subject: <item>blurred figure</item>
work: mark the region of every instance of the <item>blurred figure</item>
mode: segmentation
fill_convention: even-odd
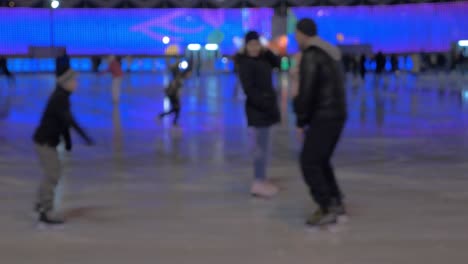
[[[280,113],[275,90],[273,89],[272,74],[273,68],[280,68],[280,59],[274,53],[262,46],[259,34],[254,31],[246,33],[245,40],[245,48],[238,58],[239,68],[239,74],[246,97],[246,111],[248,122],[248,126],[253,128],[255,136],[254,181],[251,188],[251,194],[255,196],[267,198],[271,197],[277,194],[278,188],[267,179],[267,162],[270,150],[270,139],[271,127],[280,122]]]
[[[241,55],[242,51],[238,51],[233,57],[234,68],[234,72],[236,79],[234,86],[234,88],[233,97],[236,98],[238,97],[242,89],[242,85],[240,80],[239,71],[239,58]]]
[[[381,52],[378,52],[375,58],[376,64],[376,74],[380,75],[385,71],[386,59],[385,55]]]
[[[398,56],[396,54],[392,54],[391,57],[391,72],[393,73],[397,73],[399,70],[398,60]]]
[[[13,74],[9,71],[7,63],[7,59],[4,57],[0,57],[0,77],[2,74],[6,76],[8,85],[3,89],[3,85],[0,85],[0,119],[4,119],[5,118],[9,115],[14,94],[15,78]]]
[[[440,52],[437,56],[437,67],[439,71],[444,72],[446,71],[447,61],[445,54],[441,53]]]
[[[113,56],[109,56],[109,67],[107,71],[111,73],[112,77],[112,99],[115,104],[119,103],[120,101],[121,87],[124,73],[123,72],[122,67],[120,61],[117,57],[112,55]]]
[[[62,137],[65,141],[65,147],[67,151],[72,151],[72,143],[70,133],[70,127],[75,129],[86,142],[89,146],[93,144],[92,140],[76,122],[70,110],[70,95],[77,89],[76,73],[64,64],[61,64],[57,71],[56,89],[50,97],[38,127],[35,132],[33,137],[36,147],[36,151],[39,157],[40,163],[44,172],[44,176],[40,185],[38,199],[35,206],[35,210],[39,215],[39,222],[43,224],[50,224],[52,225],[65,223],[63,217],[53,208],[53,204],[56,194],[56,187],[61,177],[61,165],[56,148]]]
[[[178,122],[180,114],[181,108],[180,99],[182,86],[185,79],[191,75],[191,63],[186,65],[182,62],[171,66],[171,71],[173,78],[170,83],[169,86],[165,89],[165,93],[170,102],[171,107],[169,111],[161,113],[159,116],[160,120],[169,115],[174,114],[173,125],[174,127],[178,127]]]
[[[126,57],[127,69],[126,68],[127,73],[130,73],[131,71],[132,66],[133,62],[133,57],[129,55],[129,56]]]
[[[317,34],[317,27],[314,21],[310,19],[301,19],[296,26],[296,39],[302,51],[302,57],[300,67],[300,75],[299,92],[293,102],[294,108],[297,118],[298,135],[303,142],[303,148],[301,153],[300,162],[303,175],[313,198],[320,207],[307,221],[307,225],[314,227],[335,224],[341,216],[346,216],[346,211],[343,202],[343,196],[337,182],[331,162],[331,158],[340,138],[347,118],[346,95],[344,85],[344,75],[341,65],[341,53],[338,48],[320,38]]]
[[[349,73],[351,70],[351,59],[349,55],[347,54],[343,54],[342,59],[343,64],[345,73]]]
[[[55,72],[57,77],[59,74],[59,73],[64,71],[64,69],[69,69],[70,67],[70,58],[66,51],[67,50],[63,50],[57,57],[55,61],[56,65],[56,69]]]
[[[349,59],[351,59],[351,70],[353,77],[354,81],[355,80],[358,78],[359,72],[359,57],[355,56],[353,56]]]
[[[362,80],[365,80],[366,70],[366,63],[367,59],[365,54],[362,54],[360,58],[359,64],[360,66],[360,75]]]
[[[94,56],[91,58],[92,62],[92,70],[94,73],[98,73],[99,72],[99,68],[101,64],[102,60],[100,56]]]
[[[4,74],[7,78],[8,80],[9,86],[12,86],[14,83],[15,79],[12,73],[9,71],[7,63],[7,59],[4,57],[0,57],[0,73]]]

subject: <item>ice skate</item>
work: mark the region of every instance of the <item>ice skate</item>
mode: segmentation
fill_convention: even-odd
[[[55,212],[49,212],[51,211],[47,212],[40,212],[39,215],[38,223],[37,224],[37,228],[40,230],[57,229],[61,229],[64,227],[65,221],[64,217],[60,214]]]
[[[338,223],[346,223],[349,221],[349,217],[347,212],[346,207],[343,202],[341,202],[335,199],[332,200],[332,201],[330,210],[334,212],[335,213],[337,217]]]
[[[338,231],[337,230],[338,219],[337,214],[330,210],[328,213],[324,213],[321,209],[319,209],[315,211],[315,213],[306,221],[306,225],[313,230],[324,230],[332,232]]]
[[[279,192],[278,187],[277,187],[271,183],[266,181],[262,182],[258,181],[256,181],[252,184],[251,188],[251,192],[252,196],[260,198],[266,198],[266,199],[274,197]]]

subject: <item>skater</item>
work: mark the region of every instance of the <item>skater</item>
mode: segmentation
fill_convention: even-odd
[[[386,59],[385,55],[381,52],[378,52],[375,58],[376,66],[376,74],[379,76],[384,73],[386,64]]]
[[[183,81],[190,76],[191,72],[191,64],[184,61],[175,65],[171,66],[171,71],[173,78],[169,85],[165,90],[165,93],[170,102],[171,108],[169,111],[161,113],[159,116],[160,120],[169,115],[174,114],[173,125],[174,128],[177,128],[181,109],[180,99],[181,91],[183,85]]]
[[[88,145],[92,145],[93,141],[76,122],[70,110],[70,95],[76,90],[77,84],[75,72],[66,65],[57,69],[56,89],[49,98],[48,102],[39,125],[34,134],[33,138],[39,159],[44,172],[44,176],[39,189],[38,199],[35,206],[35,210],[39,215],[39,222],[45,224],[64,224],[63,216],[58,213],[53,206],[56,187],[61,177],[61,165],[56,148],[62,137],[65,142],[65,147],[67,151],[71,151],[72,147],[72,143],[69,128],[74,128],[85,140]]]
[[[94,73],[98,73],[99,72],[99,68],[101,64],[102,60],[100,56],[93,56],[91,57],[92,65],[92,70]]]
[[[398,60],[398,56],[396,54],[392,54],[391,57],[391,72],[395,74],[398,73],[399,69]]]
[[[308,226],[326,226],[337,222],[339,216],[346,215],[342,193],[337,182],[331,162],[331,158],[343,130],[347,116],[344,82],[344,74],[342,69],[340,50],[317,36],[317,28],[315,22],[310,19],[303,19],[298,22],[296,29],[296,38],[303,52],[300,68],[300,77],[299,92],[293,101],[294,108],[297,118],[298,135],[303,141],[303,147],[300,158],[300,162],[303,175],[312,196],[319,208],[307,221]]]
[[[386,57],[383,53],[379,51],[375,56],[376,68],[375,72],[376,74],[374,82],[375,82],[375,86],[377,87],[381,84],[385,70],[386,62]]]
[[[360,63],[359,61],[360,67],[360,72],[361,80],[364,81],[365,81],[366,69],[366,55],[364,54],[362,54],[360,58]]]
[[[257,32],[251,31],[246,34],[245,39],[245,49],[238,58],[240,79],[246,96],[246,111],[248,122],[248,126],[253,128],[255,135],[254,181],[251,187],[251,194],[258,197],[269,198],[277,194],[278,188],[267,179],[267,160],[269,155],[271,126],[280,122],[280,115],[276,92],[273,88],[272,77],[273,68],[280,68],[280,59],[269,50],[263,47],[259,41],[260,37]]]
[[[124,73],[123,72],[120,60],[115,56],[111,55],[108,60],[109,62],[109,67],[107,71],[111,73],[112,77],[112,99],[114,104],[119,104],[120,100],[121,87]]]
[[[0,73],[2,73],[7,77],[8,81],[8,84],[11,88],[13,85],[15,80],[14,76],[9,70],[7,64],[7,59],[4,57],[0,57]]]

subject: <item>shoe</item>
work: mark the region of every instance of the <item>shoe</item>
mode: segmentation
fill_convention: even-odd
[[[345,206],[343,202],[338,199],[335,198],[331,200],[331,204],[330,209],[332,211],[339,217],[343,216],[347,216],[347,211]]]
[[[33,212],[39,214],[41,211],[41,207],[39,203],[36,203],[34,206],[33,210],[35,211]]]
[[[33,211],[31,213],[31,218],[35,219],[39,218],[41,212],[41,208],[39,203],[36,203],[33,208]]]
[[[61,225],[65,223],[64,217],[58,214],[54,214],[50,212],[41,212],[39,215],[39,223],[49,225]]]
[[[279,191],[278,187],[267,181],[256,181],[252,184],[251,189],[251,194],[256,197],[263,198],[270,198],[276,195]]]
[[[306,221],[306,225],[310,227],[322,227],[337,224],[338,220],[337,215],[333,212],[331,210],[327,213],[325,213],[320,209],[319,209],[314,212],[314,214]]]

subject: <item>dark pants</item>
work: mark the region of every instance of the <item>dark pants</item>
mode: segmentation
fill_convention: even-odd
[[[331,162],[331,158],[333,154],[341,135],[344,125],[344,121],[317,120],[312,123],[310,127],[306,132],[303,148],[300,160],[302,172],[306,183],[314,200],[324,212],[328,212],[329,207],[332,199],[337,199],[340,203],[342,199],[342,194],[337,182]]]
[[[171,105],[171,109],[167,112],[160,114],[161,117],[164,117],[168,115],[174,114],[174,117],[173,124],[176,125],[178,124],[179,114],[180,116],[180,100],[178,96],[168,96]]]

